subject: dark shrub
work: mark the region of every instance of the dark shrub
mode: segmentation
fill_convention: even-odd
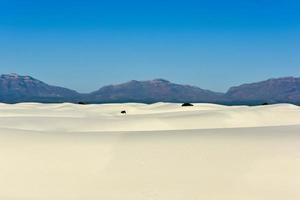
[[[184,106],[193,106],[193,104],[189,103],[184,103],[180,106],[186,107]]]
[[[126,111],[124,110],[120,112],[122,113],[120,114],[126,114]]]

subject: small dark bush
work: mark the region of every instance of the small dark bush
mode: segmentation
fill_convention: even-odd
[[[120,114],[126,114],[126,111],[124,110],[120,112],[122,113]]]
[[[184,106],[193,106],[193,104],[189,103],[184,103],[180,106],[186,107]]]

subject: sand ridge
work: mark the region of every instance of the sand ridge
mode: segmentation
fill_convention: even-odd
[[[79,105],[66,103],[67,104],[48,104],[24,103],[14,105],[0,104],[0,128],[11,128],[25,130],[46,131],[87,132],[120,131],[148,131],[171,130],[204,129],[247,127],[278,126],[300,124],[300,107],[288,104],[281,104],[266,106],[257,106],[253,107],[243,106],[224,106],[212,104],[196,104],[192,107],[181,107],[180,104],[164,103],[159,103],[150,105],[130,103],[126,104]],[[126,110],[126,115],[120,114],[121,110]]]
[[[299,199],[300,175],[300,112],[299,107],[287,104],[254,107],[240,106],[234,107],[209,104],[197,104],[193,107],[183,108],[180,104],[160,103],[151,105],[139,104],[112,104],[83,106],[72,104],[41,104],[28,103],[12,105],[0,104],[0,200],[97,200],[101,199],[112,200],[161,200],[170,199],[174,200],[199,199],[224,200],[266,200]],[[129,111],[127,115],[120,115],[121,110]]]

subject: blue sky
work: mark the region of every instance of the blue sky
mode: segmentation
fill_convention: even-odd
[[[111,0],[107,1],[75,0],[71,1],[65,0],[56,1],[52,0],[0,0],[0,73],[16,73],[30,75],[51,84],[64,86],[83,92],[89,92],[109,83],[119,83],[130,80],[145,80],[157,78],[164,78],[179,83],[186,83],[217,91],[225,91],[231,86],[246,82],[261,80],[272,77],[289,76],[300,76],[300,2],[289,0],[219,0],[195,1],[157,0],[123,1]]]

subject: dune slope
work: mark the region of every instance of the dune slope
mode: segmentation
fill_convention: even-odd
[[[0,105],[0,199],[15,200],[79,200],[83,199],[94,200],[102,199],[115,200],[161,200],[170,199],[174,200],[193,199],[233,200],[300,199],[300,172],[300,107],[286,104],[254,107],[231,107],[208,104],[197,104],[192,107],[182,107],[178,104],[157,103],[152,105],[136,104],[115,104],[82,106],[70,104],[32,104]],[[127,110],[127,115],[121,115],[120,110]]]

